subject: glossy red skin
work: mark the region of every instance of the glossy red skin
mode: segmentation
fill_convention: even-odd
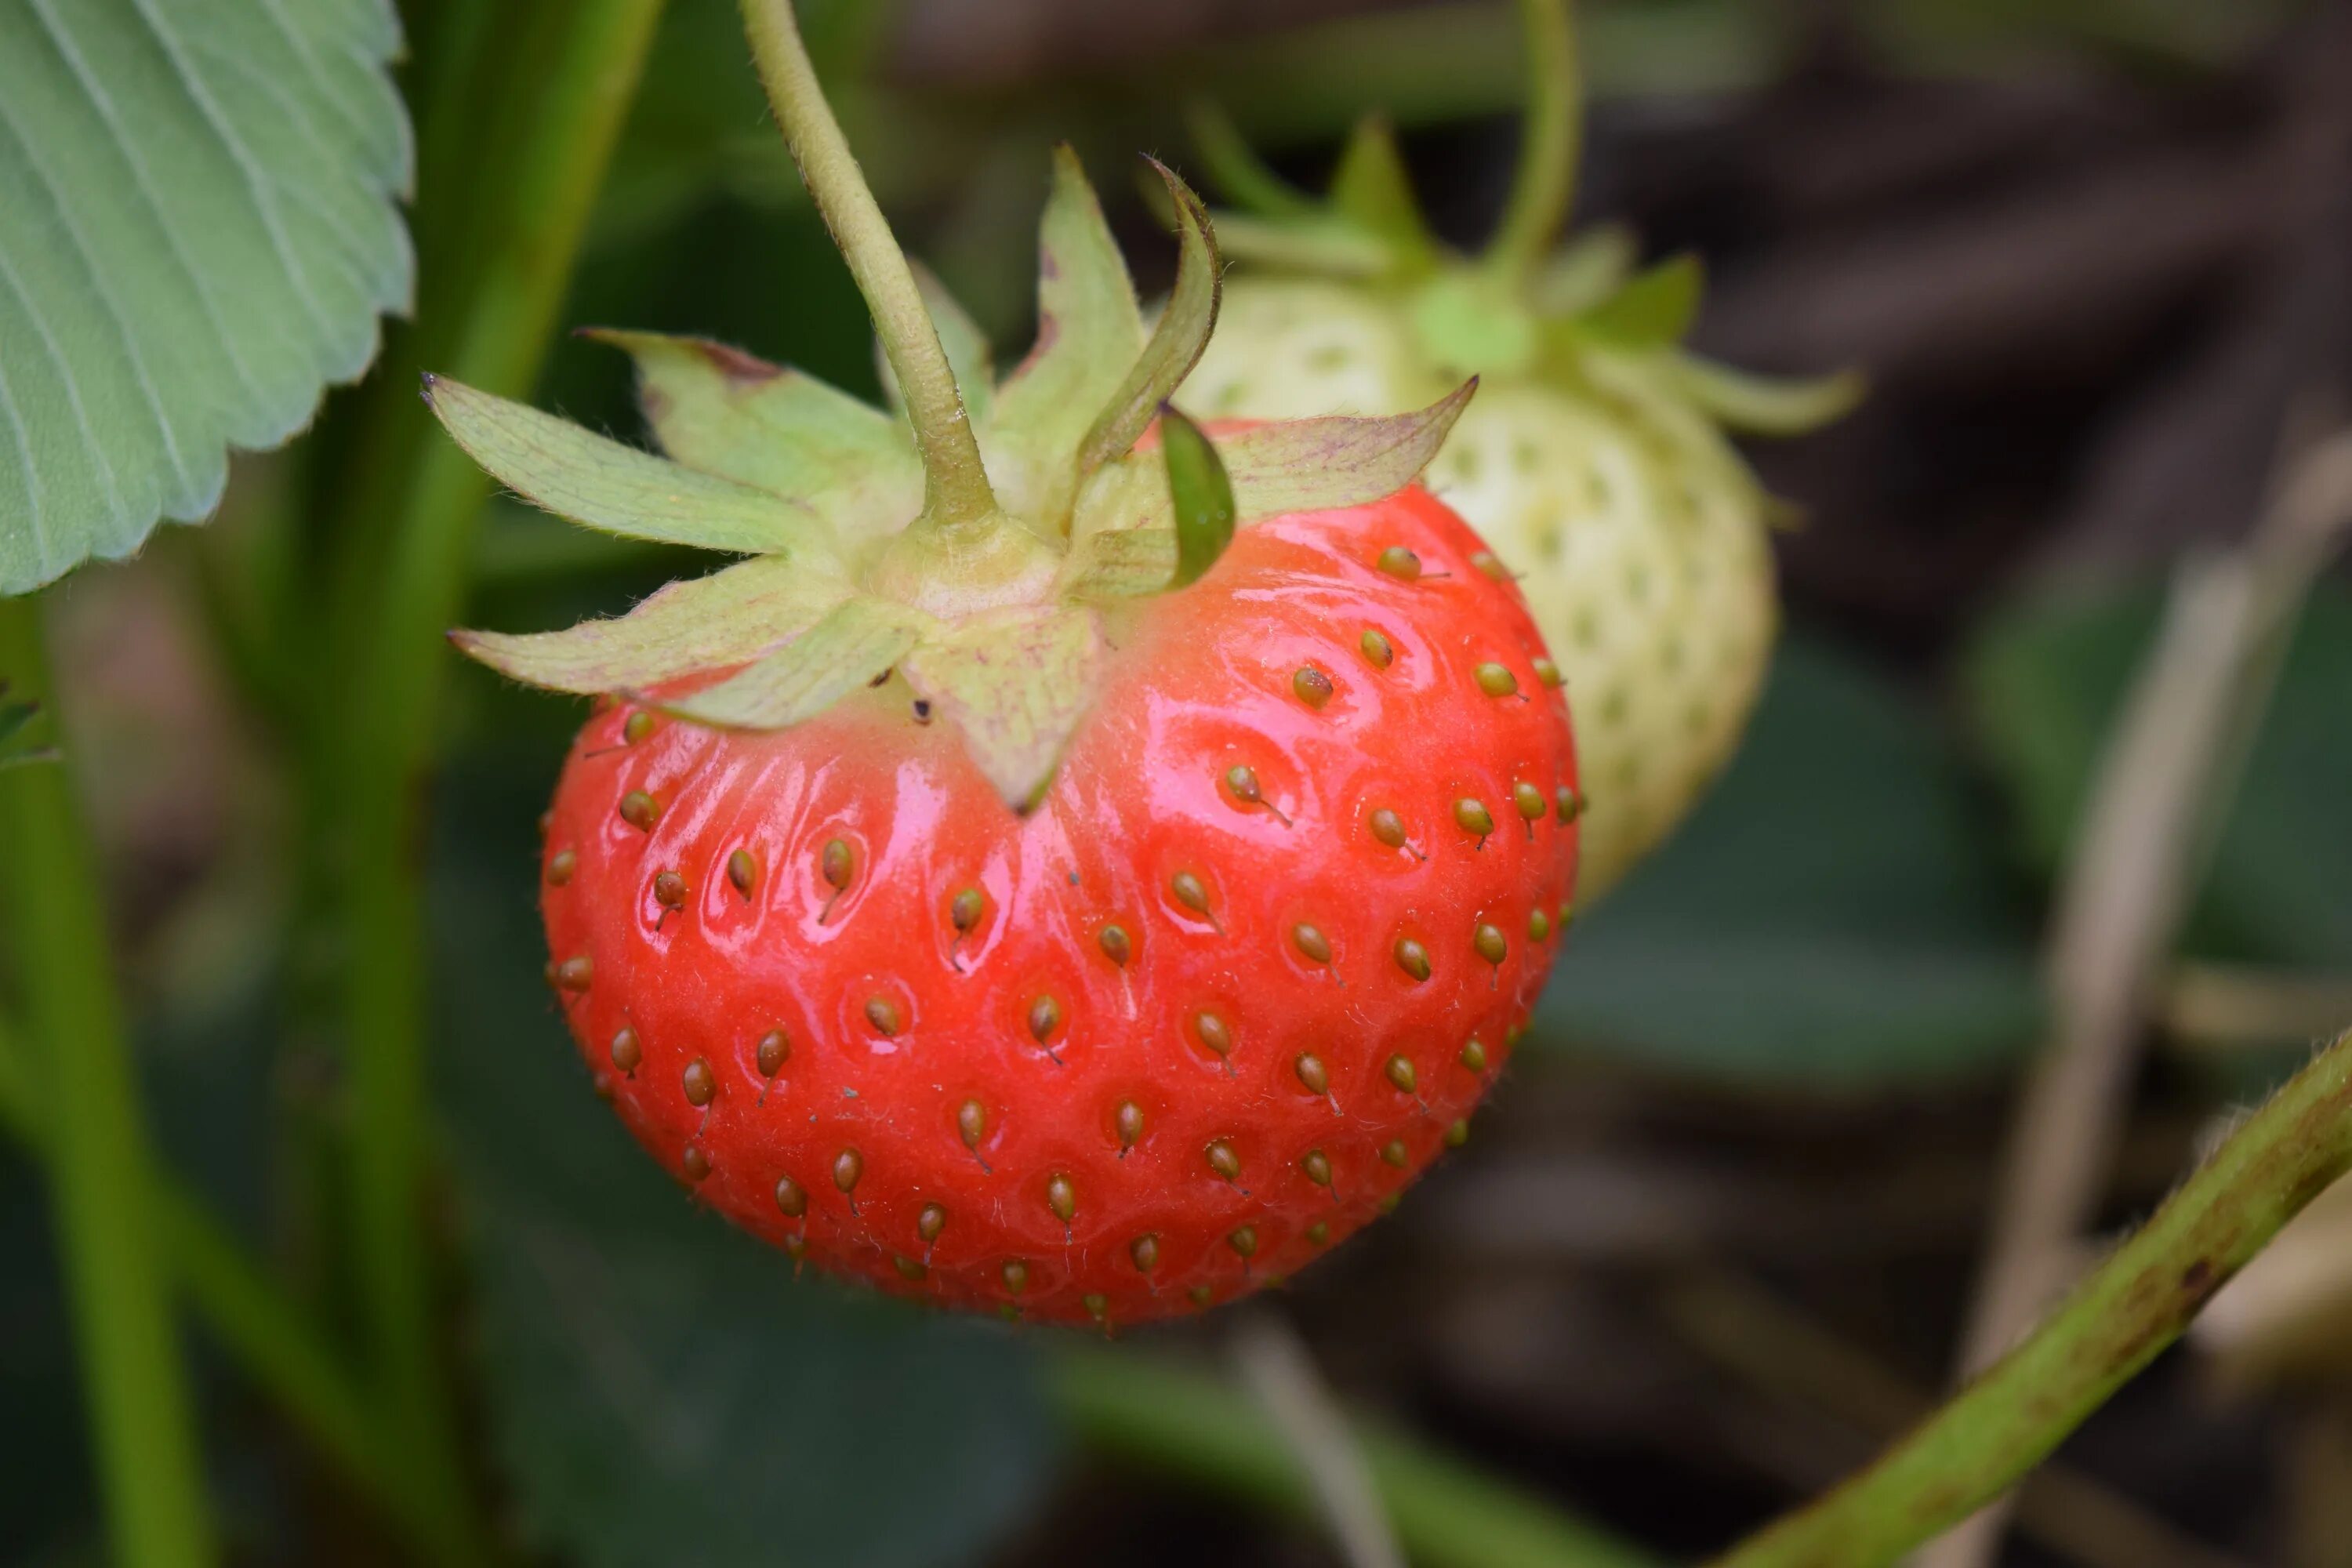
[[[1575,827],[1550,812],[1530,824],[1512,809],[1512,784],[1530,781],[1548,801],[1576,779],[1566,704],[1533,670],[1543,647],[1515,591],[1469,563],[1482,544],[1452,511],[1416,487],[1372,507],[1282,518],[1245,529],[1201,584],[1150,602],[1124,626],[1102,690],[1040,806],[1024,818],[1004,808],[945,723],[919,724],[897,680],[790,731],[731,734],[672,721],[629,746],[617,707],[584,726],[560,782],[545,849],[577,864],[543,899],[553,960],[591,959],[590,984],[558,992],[583,1052],[631,1131],[681,1181],[690,1145],[709,1163],[695,1194],[738,1224],[826,1268],[942,1305],[1118,1324],[1192,1311],[1294,1273],[1366,1221],[1433,1159],[1499,1069],[1549,969],[1573,882]],[[772,1028],[789,1036],[792,1055],[772,1082],[759,1076],[755,1043]],[[836,900],[820,868],[830,838],[851,845],[855,874]],[[1312,663],[1337,689],[1319,710],[1294,694],[1293,673]],[[1422,941],[1435,973],[1416,984],[1392,956],[1400,935]],[[1372,564],[1390,544],[1417,552],[1425,574],[1406,583]],[[1254,768],[1269,807],[1237,801],[1222,782],[1236,762]],[[648,833],[616,814],[627,791],[651,793],[662,812]],[[1520,693],[1489,697],[1472,674],[1486,659],[1514,670]],[[1411,847],[1386,847],[1366,824],[1383,806],[1404,818]],[[1486,803],[1496,827],[1482,842],[1454,819],[1463,795]],[[1230,1026],[1229,1058],[1204,1048],[1193,1020],[1207,1008]],[[1056,998],[1064,1021],[1041,1047],[1027,1022],[1038,995]],[[1171,896],[1180,869],[1206,884],[1213,921]],[[748,900],[726,875],[735,848],[757,856],[761,879]],[[950,909],[970,886],[986,900],[976,928],[959,939]],[[682,1083],[697,1058],[716,1072],[716,1098],[698,1110]],[[609,1044],[625,1025],[641,1043],[635,1074],[614,1071]],[[1326,934],[1332,962],[1310,963],[1291,936],[1303,920]],[[975,1152],[959,1135],[959,1106],[982,1103],[988,1131]],[[680,872],[689,894],[667,915],[652,888],[660,871]],[[1358,647],[1368,626],[1391,639],[1394,663],[1376,669]],[[1131,1100],[1144,1115],[1141,1138],[1122,1150],[1116,1108]],[[805,1192],[806,1214],[788,1218],[774,1196],[782,1174]],[[1481,921],[1508,939],[1498,966],[1473,947]],[[1296,1068],[1302,1051],[1321,1058],[1328,1093],[1311,1093]],[[1328,1190],[1301,1173],[1300,1157],[1319,1148],[1334,1173]],[[1237,1180],[1218,1176],[1206,1153],[1220,1140],[1240,1158]],[[1113,921],[1132,942],[1123,968],[1098,943]],[[895,1038],[867,1020],[872,997],[899,1010]],[[1076,1200],[1066,1225],[1048,1204],[1058,1173]],[[1413,1064],[1413,1093],[1383,1076],[1396,1055]],[[936,1202],[948,1219],[926,1246],[918,1215]],[[845,1149],[862,1164],[850,1192],[832,1175]],[[1147,1234],[1159,1248],[1148,1275],[1130,1250]],[[1485,1047],[1483,1073],[1460,1062],[1473,1037]],[[1549,941],[1529,939],[1535,910],[1554,921]],[[1380,1154],[1402,1139],[1402,1169]]]

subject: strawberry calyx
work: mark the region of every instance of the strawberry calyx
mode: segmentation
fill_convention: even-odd
[[[1207,345],[1221,299],[1219,244],[1200,198],[1162,166],[1180,247],[1175,284],[1150,326],[1077,159],[1059,148],[1041,229],[1037,341],[1001,380],[992,374],[987,342],[942,288],[901,256],[815,83],[787,0],[743,0],[747,31],[784,134],[872,311],[893,412],[874,407],[799,372],[707,340],[610,330],[587,334],[632,354],[657,456],[446,378],[425,376],[425,399],[467,453],[516,494],[585,527],[748,557],[704,577],[669,584],[623,616],[540,635],[454,631],[459,649],[514,679],[554,690],[620,695],[708,725],[768,731],[806,721],[870,685],[898,683],[909,702],[956,725],[981,770],[1016,810],[1038,800],[1097,687],[1119,620],[1143,597],[1180,590],[1205,569],[1199,533],[1182,531],[1169,464],[1200,466],[1194,449],[1138,450],[1138,443]],[[1407,485],[1437,450],[1471,391],[1467,384],[1411,415],[1265,425],[1229,436],[1210,457],[1224,477],[1228,529],[1278,515],[1366,504]]]

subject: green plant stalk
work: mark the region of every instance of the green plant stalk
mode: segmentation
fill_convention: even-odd
[[[204,1568],[218,1560],[204,1493],[198,1443],[169,1299],[153,1243],[149,1145],[110,968],[101,883],[65,764],[54,762],[0,769],[0,909],[7,919],[28,1021],[50,1091],[40,1110],[53,1150],[50,1187],[114,1559],[128,1568]],[[26,696],[54,702],[36,600],[0,597],[0,665]]]
[[[2021,1345],[1854,1479],[1719,1558],[1716,1568],[1877,1568],[1940,1533],[1999,1495],[2047,1455],[2096,1407],[2183,1332],[2197,1312],[2291,1217],[2352,1166],[2352,1033],[2340,1037],[2241,1126],[2139,1232],[2105,1262]]]
[[[1290,1446],[1255,1402],[1221,1379],[1159,1358],[1108,1349],[1071,1348],[1061,1351],[1049,1369],[1052,1402],[1076,1432],[1102,1451],[1183,1475],[1203,1485],[1305,1519],[1317,1515],[1317,1494]],[[1397,1434],[1359,1422],[1357,1441],[1401,1543],[1423,1568],[1660,1568],[1656,1560],[1464,1462],[1445,1457]]]
[[[1487,266],[1513,283],[1525,279],[1542,260],[1566,219],[1572,202],[1582,131],[1580,68],[1570,0],[1519,0],[1529,75],[1521,153],[1505,213],[1486,256]]]
[[[795,19],[792,0],[741,0],[741,13],[763,88],[812,195],[872,313],[875,329],[898,385],[925,469],[927,494],[919,524],[944,529],[995,528],[999,511],[953,374],[913,274],[867,184],[821,89]]]
[[[270,1279],[208,1207],[168,1179],[154,1180],[149,1199],[156,1244],[194,1308],[262,1390],[278,1402],[298,1428],[353,1483],[395,1511],[404,1505],[379,1467],[367,1407],[357,1385],[306,1316]],[[54,1159],[54,1141],[38,1113],[32,1065],[18,1046],[10,1021],[0,1017],[0,1128],[37,1158]]]
[[[378,614],[336,711],[341,721],[321,810],[335,815],[351,854],[344,915],[352,951],[344,993],[353,1113],[353,1224],[365,1317],[386,1412],[386,1439],[415,1471],[411,1483],[441,1514],[464,1514],[464,1485],[450,1393],[437,1364],[430,1250],[424,1227],[428,1133],[421,795],[432,752],[445,628],[457,616],[488,480],[452,442],[424,447],[409,479],[377,591]],[[536,111],[515,154],[501,226],[481,261],[448,372],[469,384],[501,394],[526,395],[541,365],[595,195],[635,91],[662,0],[581,0],[541,75]]]

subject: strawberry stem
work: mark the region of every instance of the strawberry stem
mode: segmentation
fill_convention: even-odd
[[[741,0],[741,12],[760,77],[802,175],[867,303],[877,335],[898,384],[926,472],[926,495],[922,518],[934,527],[986,526],[1000,511],[948,359],[914,277],[821,89],[798,27],[791,0]]]
[[[1521,153],[1503,220],[1486,253],[1486,266],[1514,284],[1526,278],[1541,260],[1565,221],[1572,201],[1582,132],[1580,68],[1569,0],[1518,0],[1530,72]]]

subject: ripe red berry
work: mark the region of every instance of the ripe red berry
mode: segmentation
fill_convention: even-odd
[[[1532,677],[1542,647],[1514,592],[1469,568],[1476,537],[1416,488],[1370,507],[1280,518],[1246,530],[1200,584],[1146,602],[1040,805],[1015,816],[945,729],[918,723],[899,693],[876,689],[786,731],[737,732],[672,721],[627,744],[644,709],[614,706],[583,729],[555,797],[544,900],[551,952],[593,974],[562,1006],[591,1068],[621,1068],[613,1102],[637,1138],[713,1208],[811,1260],[911,1296],[1045,1319],[1136,1321],[1231,1299],[1312,1262],[1428,1164],[1495,1076],[1551,963],[1572,879],[1575,824],[1512,807],[1524,790],[1549,803],[1576,782],[1563,702]],[[1418,555],[1421,574],[1401,580],[1378,563],[1391,548]],[[764,870],[747,894],[727,872],[745,854]],[[621,805],[641,795],[659,807],[646,829]],[[1394,652],[1377,665],[1359,647],[1370,630]],[[666,878],[692,890],[674,908]]]

